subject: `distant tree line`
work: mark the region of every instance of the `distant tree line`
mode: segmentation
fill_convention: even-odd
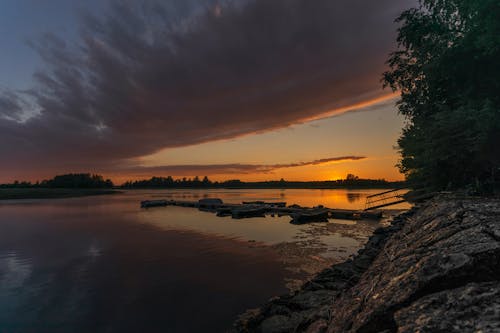
[[[398,36],[399,50],[393,53],[388,62],[391,70],[384,74],[385,84],[400,92],[399,110],[409,121],[398,142],[401,155],[399,167],[413,186],[435,190],[465,190],[470,193],[483,194],[493,193],[500,189],[500,0],[420,0],[420,7],[404,11],[397,21],[401,24]]]
[[[154,188],[248,188],[256,189],[274,188],[280,189],[285,188],[305,189],[344,188],[395,188],[404,187],[405,182],[390,182],[383,179],[362,179],[354,175],[350,174],[344,179],[327,181],[287,181],[283,179],[274,181],[248,182],[244,182],[240,180],[212,181],[206,176],[201,179],[199,177],[175,179],[171,176],[165,177],[155,177],[145,180],[128,181],[121,186],[121,188],[128,189]],[[80,173],[76,174],[68,174],[55,176],[54,178],[34,183],[23,181],[22,182],[16,181],[10,184],[0,184],[0,188],[111,188],[115,186],[112,181],[108,179],[104,179],[101,175],[86,173]]]
[[[0,184],[0,188],[112,188],[114,185],[112,181],[108,179],[104,179],[101,175],[86,173],[74,173],[72,174],[58,175],[51,179],[33,183],[25,181],[20,182],[16,181],[10,184]]]
[[[328,181],[287,181],[283,179],[276,181],[246,182],[239,180],[229,180],[220,182],[216,181],[211,181],[206,175],[202,180],[198,177],[190,178],[175,179],[171,176],[165,177],[153,177],[147,180],[128,181],[122,185],[122,188],[134,189],[143,188],[253,188],[251,189],[260,188],[302,188],[306,189],[313,188],[345,188],[349,187],[362,188],[371,188],[378,187],[382,188],[403,187],[405,182],[390,182],[383,179],[361,179],[355,175],[349,174],[345,179]]]

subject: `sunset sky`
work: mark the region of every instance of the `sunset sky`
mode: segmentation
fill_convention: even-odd
[[[416,4],[414,0],[315,0],[204,0],[131,1],[73,0],[3,0],[0,6],[0,182],[41,179],[68,172],[90,172],[103,174],[117,182],[156,175],[180,177],[207,176],[212,179],[270,180],[284,178],[288,180],[325,180],[343,178],[350,172],[364,178],[403,179],[395,167],[398,157],[395,145],[404,123],[395,106],[397,95],[382,89],[380,81],[388,54],[396,48],[394,20],[401,11]]]

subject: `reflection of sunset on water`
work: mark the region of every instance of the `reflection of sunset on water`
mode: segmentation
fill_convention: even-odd
[[[292,225],[289,216],[270,216],[237,220],[186,207],[163,207],[140,209],[140,201],[146,199],[196,200],[208,197],[218,197],[227,202],[239,203],[252,200],[282,201],[310,206],[320,205],[357,207],[364,203],[363,197],[374,190],[134,190],[112,195],[64,199],[15,200],[0,202],[0,271],[6,273],[0,279],[0,322],[23,328],[24,323],[32,322],[30,308],[44,312],[47,320],[56,321],[64,311],[66,320],[62,325],[67,331],[99,315],[100,309],[108,307],[124,318],[136,318],[168,327],[191,315],[194,308],[197,312],[197,322],[220,332],[238,314],[265,301],[269,296],[288,292],[285,287],[296,288],[317,272],[356,253],[374,229],[381,225],[378,221],[354,221],[332,220],[328,223]],[[137,328],[132,321],[115,321],[113,316],[106,316],[102,325],[110,325],[120,331]],[[59,300],[47,307],[47,300]],[[181,301],[174,295],[178,292],[182,293]],[[205,310],[214,304],[217,309]],[[198,331],[194,322],[192,331]],[[71,290],[83,290],[75,294]]]
[[[221,198],[224,202],[231,203],[240,203],[244,201],[285,201],[288,205],[297,204],[302,206],[311,207],[322,205],[329,208],[348,209],[364,209],[367,196],[375,194],[386,190],[386,189],[283,189],[261,189],[243,190],[233,189],[229,190],[219,189],[209,190],[160,190],[154,193],[156,198],[166,198],[174,200],[197,200],[203,197]],[[392,209],[406,209],[410,207],[406,202],[398,205],[391,206]]]

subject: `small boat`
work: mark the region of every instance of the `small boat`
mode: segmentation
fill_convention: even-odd
[[[328,220],[329,214],[329,210],[325,209],[315,209],[317,210],[312,210],[301,212],[296,213],[291,215],[293,220],[289,223],[296,224],[303,224],[311,222],[327,222]]]
[[[214,212],[223,205],[223,201],[221,199],[215,198],[204,198],[206,199],[201,199],[194,205],[201,211]]]
[[[167,201],[165,200],[144,200],[146,201],[141,201],[141,208],[157,207],[162,206],[167,206]]]
[[[211,209],[215,209],[223,205],[223,201],[221,199],[217,198],[206,198],[204,199],[200,199],[198,202],[198,207],[200,208]]]
[[[265,207],[247,207],[245,208],[233,209],[231,212],[232,218],[237,219],[253,217],[265,217],[266,209]]]
[[[359,211],[348,210],[334,209],[333,211],[332,209],[330,216],[335,219],[340,219],[357,220],[361,219],[361,212]]]
[[[232,216],[232,214],[233,208],[229,207],[221,207],[216,209],[216,215],[220,217],[231,216]]]

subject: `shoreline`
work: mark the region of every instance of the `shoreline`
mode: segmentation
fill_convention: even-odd
[[[60,188],[0,188],[0,202],[6,200],[42,199],[50,199],[69,198],[89,196],[100,195],[108,195],[122,193],[122,191],[111,189],[82,189]]]
[[[195,187],[135,187],[131,188],[118,186],[117,189],[122,190],[217,190],[215,189],[224,190],[255,190],[264,189],[283,190],[292,189],[299,190],[297,189],[310,190],[336,190],[340,189],[349,190],[373,190],[371,189],[379,190],[396,189],[398,186],[390,185],[384,186],[380,185],[376,186],[360,186],[352,185],[350,186],[229,186]]]
[[[248,311],[240,316],[234,324],[234,332],[318,332],[432,332],[437,330],[453,332],[476,331],[490,332],[500,328],[500,221],[500,199],[442,197],[431,200],[395,217],[390,226],[377,229],[362,249],[351,259],[326,269],[307,282],[297,292],[273,298],[260,308]]]

